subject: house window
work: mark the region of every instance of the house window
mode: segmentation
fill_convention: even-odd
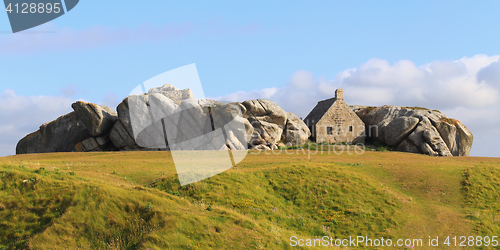
[[[352,132],[353,130],[353,126],[349,126],[349,131]]]
[[[328,135],[332,135],[332,131],[333,131],[332,127],[327,127],[327,133]]]

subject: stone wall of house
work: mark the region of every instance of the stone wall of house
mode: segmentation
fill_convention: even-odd
[[[342,99],[337,99],[316,125],[312,132],[314,134],[316,142],[326,142],[331,143],[350,142],[355,143],[364,142],[365,129],[365,125],[361,119],[356,115]]]

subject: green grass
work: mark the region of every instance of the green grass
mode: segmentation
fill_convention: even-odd
[[[257,221],[269,221],[277,227],[308,235],[352,235],[358,233],[368,234],[374,231],[385,237],[390,236],[384,230],[396,227],[397,223],[390,218],[396,213],[397,202],[395,197],[386,193],[371,180],[341,165],[327,164],[310,169],[304,166],[294,165],[290,166],[280,165],[275,168],[263,171],[257,171],[229,172],[218,175],[203,182],[196,183],[181,188],[175,176],[160,179],[151,184],[151,187],[169,192],[179,192],[181,197],[185,197],[194,203],[202,201],[207,204],[228,207],[248,216]],[[306,180],[303,176],[315,176],[314,182]],[[358,223],[367,218],[376,223]],[[253,225],[248,224],[251,230]]]
[[[463,185],[466,192],[466,201],[468,205],[467,212],[469,218],[476,222],[476,226],[474,229],[477,233],[487,235],[500,235],[500,169],[498,165],[494,166],[482,165],[484,166],[476,166],[467,169],[463,171],[464,178]]]
[[[227,247],[238,248],[242,246],[235,239],[244,235],[257,238],[270,239],[269,233],[257,226],[252,230],[248,229],[246,217],[225,208],[217,208],[210,212],[181,198],[162,192],[140,186],[132,187],[123,187],[76,179],[64,172],[31,170],[23,168],[3,166],[1,173],[1,191],[2,208],[0,212],[0,246],[9,249],[31,248],[36,249],[66,249],[70,247],[74,249],[136,249],[140,248],[175,249],[200,246]],[[233,232],[239,232],[228,236],[217,232]]]
[[[373,144],[375,147],[376,151],[383,152],[395,151],[395,148],[387,145],[382,142],[378,141],[379,140],[375,140],[374,139]]]
[[[300,149],[276,154],[269,152],[252,152],[236,167],[206,180],[181,187],[178,182],[171,156],[168,152],[126,152],[64,153],[14,156],[0,158],[0,249],[258,249],[291,249],[289,237],[312,238],[325,235],[336,238],[360,235],[396,239],[473,235],[500,235],[500,158],[450,157],[441,158],[397,152],[376,152],[335,154],[327,151],[310,151]]]

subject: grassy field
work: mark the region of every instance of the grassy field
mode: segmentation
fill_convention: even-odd
[[[429,236],[440,239],[440,246],[432,249],[460,249],[452,244],[448,247],[442,242],[448,236],[500,236],[500,158],[436,157],[396,152],[367,152],[363,154],[330,154],[326,152],[309,155],[307,151],[297,150],[279,154],[252,153],[234,168],[204,181],[181,187],[177,179],[170,152],[116,152],[40,154],[13,156],[0,158],[0,249],[292,249],[290,237],[312,239],[327,236],[340,239],[361,235],[372,239],[391,238],[395,244],[397,239],[422,239],[425,247],[414,247],[426,250]],[[381,249],[412,249],[401,246]],[[486,249],[500,249],[500,247],[480,247]]]

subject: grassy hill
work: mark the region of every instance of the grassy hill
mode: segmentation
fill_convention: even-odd
[[[291,236],[305,239],[326,236],[343,239],[360,235],[371,238],[410,239],[422,239],[425,247],[429,237],[440,236],[440,248],[455,249],[442,244],[446,236],[500,236],[500,158],[457,157],[439,158],[422,155],[394,152],[367,152],[363,154],[318,154],[308,156],[307,152],[298,150],[279,154],[268,153],[250,154],[236,167],[209,179],[180,188],[170,152],[117,152],[41,154],[0,157],[0,249],[291,249]]]

